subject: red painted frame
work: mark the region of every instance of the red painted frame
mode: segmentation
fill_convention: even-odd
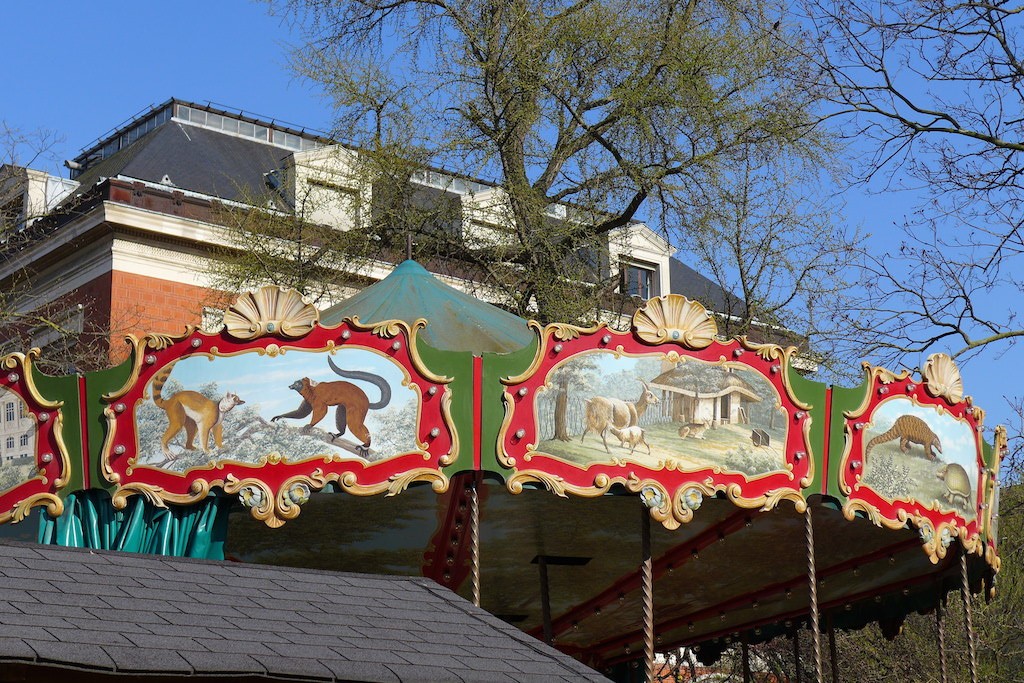
[[[0,386],[21,399],[36,423],[35,452],[36,472],[30,479],[0,492],[0,523],[22,521],[34,506],[45,505],[49,514],[54,517],[63,513],[63,501],[55,494],[67,484],[71,471],[70,457],[63,438],[63,402],[49,402],[40,395],[32,380],[32,361],[38,354],[38,349],[26,354],[16,353],[5,356],[1,362]]]
[[[909,521],[920,529],[926,520],[933,532],[932,539],[924,539],[925,550],[935,562],[946,554],[940,536],[944,528],[950,528],[955,537],[959,535],[967,550],[983,552],[980,536],[981,520],[984,512],[985,498],[983,494],[986,480],[986,467],[983,454],[981,411],[973,406],[969,397],[954,403],[943,397],[932,396],[926,389],[926,383],[906,373],[896,375],[883,371],[875,371],[868,384],[868,396],[866,402],[856,410],[844,413],[846,442],[839,472],[841,488],[848,496],[845,510],[848,517],[852,517],[855,510],[863,510],[878,523],[894,528],[902,527]],[[977,508],[975,518],[969,521],[963,516],[951,511],[943,512],[932,507],[931,502],[906,499],[891,501],[860,482],[863,470],[866,426],[871,423],[874,414],[883,404],[895,400],[907,400],[922,406],[935,406],[956,419],[966,422],[973,432],[976,452],[977,480]]]
[[[653,515],[671,527],[690,518],[690,513],[680,506],[678,498],[686,488],[697,487],[705,493],[721,491],[740,506],[770,508],[782,498],[789,498],[803,505],[802,489],[811,483],[813,457],[809,435],[811,406],[801,405],[786,383],[790,351],[777,346],[751,344],[741,339],[725,342],[713,341],[703,350],[688,349],[681,341],[668,341],[656,344],[647,343],[632,333],[618,332],[603,326],[590,330],[554,325],[541,332],[539,358],[525,377],[502,379],[507,387],[505,392],[506,416],[499,438],[498,459],[513,472],[508,478],[513,492],[525,481],[542,482],[560,494],[567,491],[580,495],[601,495],[615,483],[623,483],[638,491],[645,486],[656,484],[674,501],[674,516]],[[536,395],[556,366],[579,354],[597,350],[608,351],[634,356],[656,354],[677,355],[715,363],[724,362],[741,365],[761,375],[776,389],[789,421],[783,469],[753,477],[711,466],[689,471],[666,466],[657,469],[630,462],[594,462],[585,467],[533,449],[538,440],[538,418],[536,412]]]
[[[280,519],[293,517],[299,511],[285,500],[286,488],[302,481],[315,491],[333,479],[344,489],[356,494],[397,493],[416,480],[430,481],[438,492],[446,490],[449,481],[441,469],[455,459],[458,444],[449,415],[448,378],[431,375],[422,364],[415,350],[415,331],[399,321],[366,327],[347,321],[332,327],[315,327],[301,339],[287,339],[272,334],[249,340],[236,340],[227,333],[209,334],[194,330],[179,338],[150,335],[137,343],[132,376],[123,388],[104,398],[108,429],[102,453],[102,466],[107,478],[120,489],[114,494],[115,505],[123,505],[127,495],[142,493],[158,504],[169,502],[188,503],[205,496],[212,487],[218,486],[233,494],[244,484],[254,485],[278,499],[277,515],[270,511],[268,523],[275,527]],[[138,443],[134,414],[150,381],[157,372],[178,360],[197,355],[228,356],[249,352],[275,356],[293,349],[328,352],[348,348],[368,349],[397,362],[410,375],[409,385],[419,394],[420,406],[416,438],[422,450],[400,454],[378,462],[367,462],[358,458],[318,457],[290,463],[283,458],[270,458],[259,464],[227,461],[178,473],[149,465],[135,465]]]

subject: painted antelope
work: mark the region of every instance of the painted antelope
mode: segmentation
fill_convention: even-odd
[[[637,400],[631,403],[620,399],[604,397],[594,397],[586,400],[586,410],[581,443],[588,432],[593,431],[601,436],[606,452],[610,453],[606,438],[610,427],[621,429],[638,425],[640,418],[650,405],[658,404],[658,399],[645,382],[641,381],[643,385],[643,390]]]

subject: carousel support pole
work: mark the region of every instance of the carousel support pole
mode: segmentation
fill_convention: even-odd
[[[645,505],[641,505],[641,578],[644,642],[644,648],[645,682],[650,683],[654,682],[655,648],[655,632],[653,609],[653,569],[651,543],[651,532],[650,511]]]
[[[945,644],[944,623],[944,619],[942,599],[940,599],[936,606],[936,621],[940,669],[940,683],[947,683],[947,666]]]
[[[748,638],[744,636],[741,646],[742,658],[742,667],[743,683],[751,683],[752,681],[750,662]]]
[[[540,577],[543,629],[544,642],[549,645],[553,645],[553,633],[551,612],[550,597],[547,562],[547,557],[541,553],[537,559]]]
[[[480,552],[480,517],[478,487],[479,483],[479,474],[473,474],[470,490],[470,507],[471,561],[472,593],[473,604],[479,608],[481,604]]]
[[[961,588],[962,598],[964,605],[966,633],[968,644],[970,675],[971,683],[978,683],[978,676],[976,654],[975,636],[973,626],[971,600],[967,562],[967,553],[966,549],[962,548],[961,553],[961,575],[962,583]]]
[[[824,683],[818,605],[816,572],[813,528],[811,507],[808,503],[805,514],[805,525],[807,552],[808,574],[810,597],[810,624],[812,632],[816,679],[817,683]]]
[[[830,613],[827,624],[829,633],[830,659],[831,663],[832,679],[833,683],[840,683],[835,633],[833,621],[831,614]]]
[[[802,683],[802,667],[800,653],[799,630],[795,625],[792,631],[792,640],[795,669],[795,683]]]

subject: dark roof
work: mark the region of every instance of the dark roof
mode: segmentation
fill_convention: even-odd
[[[570,657],[547,646],[427,579],[354,574],[22,544],[0,544],[0,670],[25,672],[27,679],[63,668],[102,674],[186,676],[261,676],[313,681],[596,681],[606,679]]]
[[[89,168],[77,178],[83,191],[103,178],[121,175],[153,183],[162,183],[165,174],[177,188],[237,201],[252,203],[270,195],[265,183],[264,173],[283,167],[283,162],[292,152],[286,149],[244,138],[170,120],[108,158]]]
[[[683,295],[702,304],[710,311],[722,314],[739,314],[743,308],[742,299],[725,289],[721,285],[706,277],[676,258],[670,258],[670,267],[669,271],[671,292]]]

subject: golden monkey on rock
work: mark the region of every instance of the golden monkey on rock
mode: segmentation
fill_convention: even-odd
[[[237,406],[246,403],[236,393],[228,392],[219,402],[209,398],[196,391],[187,390],[179,391],[168,398],[162,397],[162,390],[169,376],[173,366],[169,366],[156,374],[153,380],[153,402],[165,412],[170,423],[161,440],[161,448],[164,455],[168,460],[174,460],[178,457],[169,450],[169,442],[184,428],[186,435],[185,450],[195,450],[194,439],[198,432],[200,438],[200,445],[204,453],[209,453],[209,439],[212,434],[217,449],[222,448],[223,431],[222,426],[224,415]]]
[[[362,443],[357,449],[364,458],[368,454],[372,436],[364,424],[368,411],[380,409],[388,405],[391,397],[390,384],[383,378],[368,372],[341,370],[328,356],[328,363],[333,371],[342,377],[369,382],[380,390],[381,396],[377,402],[371,404],[366,393],[356,385],[343,381],[320,382],[304,377],[292,383],[289,388],[298,392],[304,400],[294,411],[272,417],[271,421],[275,422],[283,418],[300,419],[312,415],[306,429],[312,428],[326,416],[329,407],[336,406],[335,422],[338,432],[334,438],[342,436],[348,428]]]

